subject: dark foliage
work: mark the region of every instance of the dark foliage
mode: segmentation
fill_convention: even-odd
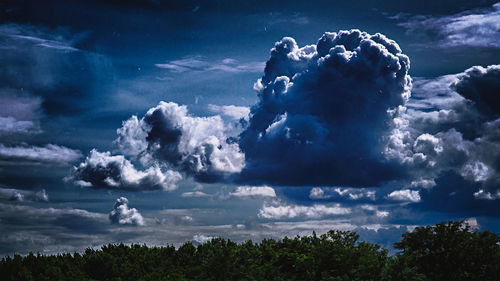
[[[257,244],[250,241],[240,244],[219,237],[197,246],[188,241],[177,249],[173,246],[159,247],[148,247],[144,245],[134,245],[128,246],[123,244],[102,246],[101,250],[87,249],[84,253],[62,254],[48,256],[31,253],[23,258],[19,255],[2,259],[0,263],[0,279],[5,280],[338,280],[500,280],[500,239],[498,235],[488,231],[480,232],[473,231],[461,222],[450,222],[419,228],[404,234],[402,241],[394,244],[401,252],[393,256],[388,256],[388,251],[375,244],[358,241],[357,233],[346,231],[330,231],[326,234],[291,238],[279,240],[267,239]]]

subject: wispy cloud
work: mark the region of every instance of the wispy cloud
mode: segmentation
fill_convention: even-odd
[[[36,133],[40,132],[36,126],[35,125],[33,121],[26,120],[15,120],[17,119],[11,116],[5,117],[0,116],[0,135],[2,134],[25,133]]]
[[[155,64],[156,67],[179,73],[185,72],[198,71],[214,71],[235,73],[246,72],[261,72],[264,70],[265,62],[241,62],[235,59],[227,58],[222,60],[212,61],[200,56],[192,56],[176,60],[173,60],[165,63],[161,63]]]
[[[66,42],[46,39],[36,37],[32,36],[18,35],[11,35],[13,38],[26,40],[34,42],[37,46],[53,49],[65,51],[79,51],[79,49],[73,47]]]

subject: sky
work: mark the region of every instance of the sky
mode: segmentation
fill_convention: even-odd
[[[500,233],[500,4],[495,1],[285,1],[7,1],[0,2],[0,230],[0,256],[38,252],[45,254],[80,251],[110,243],[136,243],[158,245],[207,242],[211,237],[224,237],[238,242],[325,233],[330,229],[355,230],[362,240],[378,243],[389,249],[406,232],[420,226],[451,220],[465,220],[472,228]]]

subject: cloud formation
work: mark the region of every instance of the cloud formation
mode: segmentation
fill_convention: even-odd
[[[124,154],[138,158],[142,163],[147,164],[157,163],[186,173],[201,181],[213,181],[221,179],[241,171],[245,164],[245,158],[236,143],[229,141],[226,132],[227,128],[221,117],[217,115],[209,117],[194,117],[188,114],[187,106],[180,106],[175,103],[160,102],[156,107],[149,109],[143,118],[139,119],[135,116],[124,122],[122,128],[117,130],[118,136],[116,143]]]
[[[13,201],[20,201],[18,202],[29,201],[48,202],[49,198],[47,193],[45,189],[36,192],[32,191],[16,189],[12,188],[4,188],[0,187],[0,199],[5,199]]]
[[[133,191],[155,190],[160,189],[169,191],[177,188],[177,182],[183,178],[178,172],[170,170],[163,171],[159,166],[153,166],[143,171],[137,170],[131,162],[121,155],[112,156],[109,152],[98,152],[95,148],[79,166],[74,167],[69,179],[74,181],[78,185],[86,187],[114,189],[121,189]]]
[[[170,71],[178,73],[189,72],[198,71],[196,72],[209,71],[215,71],[235,73],[244,72],[261,72],[264,67],[264,63],[260,62],[240,62],[236,60],[231,58],[227,58],[219,61],[209,61],[200,56],[192,56],[176,60],[174,60],[164,63],[155,64],[156,67]]]
[[[417,203],[415,202],[420,202],[421,198],[419,192],[419,191],[414,190],[405,189],[401,190],[398,190],[394,191],[387,195],[388,198],[395,201],[401,201],[412,202]]]
[[[309,184],[335,184],[355,186],[373,185],[394,178],[398,173],[384,159],[380,153],[383,146],[382,139],[389,129],[387,125],[390,117],[387,112],[405,103],[409,96],[411,81],[408,72],[410,62],[407,56],[403,54],[397,43],[381,34],[371,35],[357,30],[324,33],[316,45],[308,45],[300,48],[293,38],[287,37],[276,43],[267,62],[264,75],[254,86],[260,101],[252,108],[250,122],[246,130],[241,134],[239,144],[246,157],[247,165],[241,178],[245,181],[260,181],[276,184],[304,185]]]
[[[34,123],[34,122],[27,120],[28,121],[18,120],[11,116],[5,117],[0,116],[0,135],[4,134],[23,133],[34,133],[38,132],[38,131]]]
[[[408,21],[399,24],[407,29],[407,34],[422,39],[419,41],[434,41],[438,44],[426,44],[425,47],[434,46],[444,48],[461,46],[480,47],[500,47],[500,3],[496,3],[489,9],[466,11],[455,15],[438,17],[424,16],[417,16],[411,17]]]
[[[316,204],[311,206],[289,205],[276,204],[272,205],[266,203],[259,211],[258,215],[260,218],[267,219],[275,220],[282,219],[305,218],[317,218],[329,216],[334,216],[350,214],[352,209],[343,207],[339,204],[326,205]]]
[[[230,193],[229,195],[235,197],[276,197],[276,195],[275,191],[272,187],[266,186],[237,186],[235,190]]]
[[[111,223],[122,225],[135,225],[140,226],[144,225],[144,219],[140,213],[134,208],[129,208],[128,203],[128,199],[124,197],[121,197],[116,200],[113,209],[110,213],[109,216]]]
[[[7,160],[15,162],[39,162],[64,165],[75,161],[82,157],[81,153],[77,150],[75,150],[62,146],[51,144],[42,147],[38,146],[6,146],[0,143],[0,160]]]

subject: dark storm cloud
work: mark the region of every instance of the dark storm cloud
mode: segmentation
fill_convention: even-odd
[[[408,73],[410,61],[401,51],[397,43],[380,34],[371,35],[357,30],[324,33],[316,45],[310,45],[300,48],[293,38],[286,37],[279,41],[271,51],[271,57],[266,65],[264,76],[254,85],[259,97],[259,103],[252,108],[250,123],[247,129],[241,134],[239,144],[246,157],[247,165],[242,174],[243,181],[262,181],[278,184],[302,185],[307,184],[344,184],[352,186],[374,185],[393,178],[398,174],[390,163],[386,163],[380,153],[383,146],[381,139],[388,132],[389,110],[396,108],[408,99],[411,80]]]
[[[454,90],[465,98],[474,102],[481,112],[487,115],[499,117],[500,113],[500,65],[492,65],[485,68],[479,66],[473,67],[467,70],[462,74],[458,76],[459,81],[458,81],[451,86]],[[487,111],[491,111],[490,115]]]
[[[96,150],[92,150],[87,158],[79,166],[75,167],[71,174],[67,179],[75,182],[75,184],[85,187],[116,189],[122,189],[132,191],[157,190],[158,189],[169,190],[173,190],[177,188],[177,182],[183,178],[179,173],[171,170],[163,170],[157,166],[152,166],[143,171],[137,170],[131,162],[121,155],[112,156],[109,152],[105,152],[101,153]]]

